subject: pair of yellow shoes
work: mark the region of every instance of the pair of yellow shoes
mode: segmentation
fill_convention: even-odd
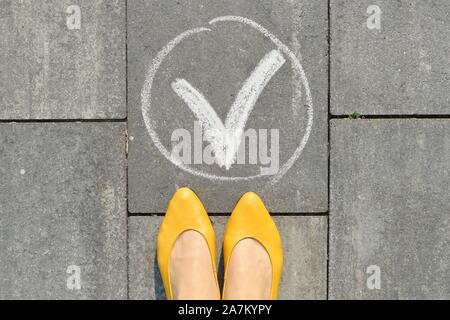
[[[243,239],[253,239],[259,242],[266,250],[270,259],[272,268],[272,278],[271,299],[277,299],[278,289],[281,276],[283,260],[281,239],[275,224],[261,199],[254,193],[245,193],[237,204],[230,217],[225,231],[223,248],[224,262],[224,288],[226,284],[228,263],[234,247]],[[159,268],[168,300],[174,299],[170,279],[170,260],[172,248],[180,235],[186,231],[195,231],[201,234],[206,241],[211,255],[214,275],[217,283],[215,234],[211,222],[201,201],[193,191],[187,188],[181,188],[175,194],[170,202],[164,219],[161,225],[157,241],[157,255]]]

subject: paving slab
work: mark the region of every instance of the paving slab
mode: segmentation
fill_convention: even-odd
[[[118,123],[2,123],[0,129],[0,299],[125,299],[127,295],[126,194],[125,155],[125,125]]]
[[[379,115],[383,114],[450,114],[450,95],[448,89],[450,85],[450,65],[447,60],[450,55],[450,22],[449,18],[450,2],[446,0],[429,1],[413,0],[400,0],[396,1],[384,0],[331,0],[331,112],[337,115],[354,113]]]
[[[337,299],[450,299],[450,284],[448,280],[450,272],[450,161],[450,120],[433,120],[391,119],[387,120],[333,120],[331,125],[330,256],[329,282],[330,298]]]
[[[326,299],[327,237],[327,217],[301,217],[297,216],[286,217],[276,216],[275,220],[282,236],[285,264],[279,294],[279,299]],[[162,218],[158,216],[134,216],[129,218],[129,298],[135,300],[166,299],[164,290],[156,259],[156,239]],[[223,266],[222,248],[223,234],[227,221],[227,217],[212,217],[216,234],[219,271],[219,280],[221,287],[223,283]]]
[[[256,191],[264,197],[271,212],[324,212],[328,211],[327,188],[327,99],[328,86],[327,1],[288,1],[276,2],[268,0],[253,2],[238,0],[150,1],[136,0],[128,2],[128,69],[130,150],[129,161],[129,210],[133,213],[163,213],[168,199],[179,186],[189,186],[202,197],[209,212],[221,213],[230,212],[238,199],[246,191]],[[233,164],[233,139],[245,136],[242,152],[238,153],[239,162]],[[244,136],[237,134],[242,126],[245,131]]]
[[[42,1],[26,0],[22,1],[2,0],[0,4],[0,55],[2,63],[0,65],[0,119],[105,119],[126,117],[126,49],[126,33],[125,0],[52,0]]]

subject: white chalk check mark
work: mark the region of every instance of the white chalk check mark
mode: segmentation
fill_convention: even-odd
[[[183,79],[176,79],[171,85],[172,89],[186,104],[198,119],[202,126],[205,134],[205,138],[211,145],[218,165],[224,167],[228,170],[234,162],[237,154],[247,121],[260,95],[270,80],[283,65],[286,61],[282,55],[278,50],[273,50],[266,54],[246,81],[236,97],[227,116],[224,124],[204,96],[187,81]]]

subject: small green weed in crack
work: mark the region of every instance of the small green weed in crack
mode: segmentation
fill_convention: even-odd
[[[349,115],[349,119],[353,119],[352,120],[356,119],[360,119],[362,118],[361,114],[357,112],[353,112],[353,113]]]

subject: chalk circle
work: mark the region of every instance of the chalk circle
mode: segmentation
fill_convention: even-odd
[[[153,127],[149,116],[151,109],[151,98],[153,82],[156,74],[163,61],[179,43],[193,35],[199,33],[213,31],[208,28],[195,28],[184,32],[173,39],[161,49],[153,60],[148,70],[142,90],[141,94],[142,112],[144,122],[148,132],[155,145],[162,155],[179,168],[193,175],[199,176],[207,179],[219,181],[243,181],[266,177],[269,176],[260,174],[251,176],[238,176],[234,177],[214,175],[187,166],[178,159],[171,156],[171,154],[161,142]],[[266,29],[257,23],[247,18],[236,16],[222,16],[209,21],[210,26],[222,22],[232,22],[245,24],[253,28],[261,33],[267,38],[272,41],[277,48],[288,57],[292,65],[297,71],[300,76],[301,83],[306,95],[307,119],[307,127],[299,145],[292,155],[275,175],[272,176],[269,185],[272,185],[280,180],[292,166],[300,156],[308,141],[311,133],[313,122],[313,107],[311,94],[308,81],[303,68],[300,62],[294,53],[275,36]]]

